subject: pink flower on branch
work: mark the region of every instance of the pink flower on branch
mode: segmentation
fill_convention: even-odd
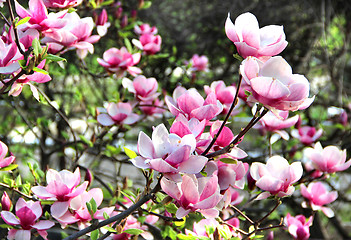
[[[322,182],[312,182],[306,187],[306,186],[302,184],[300,185],[301,189],[301,192],[302,196],[308,200],[308,202],[304,202],[303,201],[302,206],[306,208],[309,204],[314,211],[321,210],[326,216],[330,218],[334,216],[334,212],[330,208],[326,207],[323,206],[334,201],[338,198],[338,194],[337,191],[333,191],[329,192],[326,188]]]
[[[139,40],[135,39],[132,40],[132,43],[138,48],[142,50],[147,55],[153,55],[158,52],[160,51],[161,47],[162,40],[160,35],[144,34],[140,36]]]
[[[81,4],[83,0],[43,0],[44,3],[47,8],[53,8],[64,9],[68,8],[75,7]]]
[[[106,9],[103,9],[99,15],[97,17],[95,22],[97,31],[99,35],[101,37],[106,35],[107,31],[111,24],[112,23],[108,22],[108,17]]]
[[[8,148],[6,144],[4,144],[1,140],[0,143],[0,168],[3,168],[8,166],[15,161],[15,157],[11,155],[12,156],[6,157],[6,156],[8,152]]]
[[[208,71],[208,59],[207,57],[203,55],[204,56],[199,56],[198,54],[194,54],[190,61],[191,71]]]
[[[192,174],[199,173],[204,167],[208,160],[206,157],[198,155],[193,155],[196,145],[196,140],[194,134],[188,134],[181,137],[173,133],[170,134],[164,125],[160,124],[154,129],[151,140],[144,132],[140,132],[138,140],[138,151],[141,156],[132,159],[132,163],[137,167],[145,169],[150,168],[163,173],[173,174],[179,172]]]
[[[45,239],[47,239],[47,234],[46,230],[54,226],[54,222],[47,220],[42,220],[38,221],[42,214],[42,208],[40,202],[28,201],[26,202],[23,198],[19,198],[17,202],[15,207],[16,215],[8,211],[2,211],[1,214],[2,219],[8,224],[14,226],[20,226],[16,229],[10,229],[8,235],[8,239],[12,239],[31,240],[31,229],[36,229],[39,234]]]
[[[158,87],[158,83],[156,79],[154,78],[147,78],[142,75],[138,75],[140,76],[135,77],[133,81],[127,78],[123,78],[122,83],[123,87],[128,89],[129,92],[134,93],[136,98],[140,101],[151,101],[157,98],[160,94],[161,93],[157,93]]]
[[[144,24],[139,25],[141,26],[135,25],[134,30],[135,33],[139,35],[150,34],[154,35],[157,34],[158,31],[156,27],[155,26],[151,27],[150,26],[150,25],[146,23]]]
[[[141,53],[130,54],[126,48],[122,47],[121,49],[113,48],[110,49],[104,52],[103,57],[103,59],[99,58],[97,60],[100,65],[104,67],[107,71],[112,73],[116,73],[117,77],[119,78],[123,76],[126,71],[127,71],[133,76],[135,76],[141,73],[141,69],[133,66],[139,63],[141,57]]]
[[[315,127],[307,126],[302,126],[304,127],[300,127],[297,129],[293,129],[291,132],[292,136],[300,140],[301,143],[308,146],[312,145],[315,142],[322,136],[323,132],[323,130],[322,129],[316,130],[316,128]]]
[[[313,102],[314,98],[308,98],[310,86],[309,82],[303,75],[293,74],[290,66],[281,56],[271,57],[268,61],[263,62],[254,57],[248,57],[241,63],[240,72],[244,80],[251,88],[250,90],[252,94],[248,100],[251,101],[258,101],[274,112],[275,110],[294,111],[304,109],[308,107]]]
[[[115,124],[118,125],[126,124],[130,125],[135,123],[136,122],[141,118],[138,114],[132,113],[132,107],[130,103],[119,102],[117,103],[109,103],[106,109],[106,110],[103,108],[99,108],[99,115],[97,116],[97,120],[101,125],[106,126],[110,126]]]
[[[181,182],[175,182],[163,177],[161,181],[161,186],[163,191],[173,198],[180,206],[176,213],[176,217],[180,219],[185,216],[192,211],[197,211],[201,213],[206,217],[217,217],[219,213],[215,207],[220,201],[222,197],[218,183],[218,179],[216,175],[212,175],[211,177],[202,177],[198,178],[192,174],[183,174]]]
[[[319,142],[315,144],[314,148],[307,148],[305,151],[305,155],[306,155],[308,159],[312,161],[312,165],[318,170],[322,172],[332,173],[340,171],[343,171],[347,169],[351,166],[351,159],[346,162],[346,149],[341,151],[338,147],[334,146],[328,146],[324,148],[323,148]]]
[[[61,29],[63,27],[67,24],[67,20],[61,19],[67,14],[67,10],[56,13],[50,13],[49,15],[47,9],[42,0],[29,0],[29,10],[24,9],[17,1],[15,2],[16,6],[16,12],[21,18],[30,17],[29,21],[24,25],[23,24],[24,28],[32,28],[36,29],[41,32],[46,36],[55,36],[57,29]]]
[[[180,114],[184,115],[187,119],[195,118],[201,121],[205,119],[210,120],[221,113],[223,109],[222,104],[217,100],[216,96],[214,92],[209,93],[206,99],[203,98],[196,89],[184,90],[178,87],[173,93],[174,97],[166,96],[165,101],[171,113],[176,116]]]
[[[275,195],[279,197],[283,197],[291,195],[295,189],[292,184],[298,181],[302,176],[303,171],[302,167],[301,162],[295,162],[290,165],[286,159],[282,157],[278,156],[273,156],[267,160],[267,165],[259,162],[255,162],[251,165],[250,172],[251,176],[256,182],[256,186],[263,190],[268,192],[261,193],[256,199],[264,199],[272,195]]]
[[[285,39],[285,34],[283,30],[283,26],[271,25],[260,28],[257,20],[255,16],[248,12],[237,17],[234,25],[230,18],[229,13],[225,25],[225,31],[227,36],[235,45],[239,54],[244,58],[251,56],[257,57],[268,56],[273,56],[278,54],[284,50],[288,43]]]
[[[287,213],[287,215],[284,220],[284,221],[288,228],[289,233],[297,240],[305,240],[309,239],[310,235],[309,227],[312,225],[313,221],[313,217],[311,216],[310,218],[306,219],[306,217],[302,215],[298,215],[294,217],[289,214],[291,213]]]

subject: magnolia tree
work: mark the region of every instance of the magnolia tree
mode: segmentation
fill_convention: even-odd
[[[306,124],[303,112],[312,105],[316,97],[310,93],[310,81],[303,75],[295,73],[287,61],[279,55],[288,45],[283,26],[271,25],[260,28],[257,18],[249,12],[236,16],[234,23],[229,14],[222,29],[236,48],[235,58],[240,62],[238,82],[211,79],[201,90],[191,85],[211,71],[208,58],[194,53],[193,57],[165,70],[179,79],[179,84],[170,92],[164,81],[147,73],[148,65],[171,57],[171,53],[162,53],[162,33],[155,27],[137,20],[137,12],[150,7],[151,1],[140,1],[134,6],[130,3],[107,1],[62,1],[30,0],[24,3],[8,0],[2,2],[3,31],[0,40],[0,74],[1,112],[4,116],[0,145],[2,234],[9,239],[33,239],[39,235],[45,239],[217,239],[233,239],[278,238],[306,239],[324,228],[320,218],[338,220],[338,213],[329,205],[340,199],[350,201],[343,189],[340,172],[347,170],[351,164],[346,152],[338,146],[317,141],[325,134],[321,128]],[[344,109],[341,113],[341,131],[348,128],[347,113]],[[339,235],[347,237],[339,221]],[[260,147],[254,147],[251,143],[260,139]],[[248,131],[262,134],[249,135]],[[316,225],[317,232],[310,231]]]

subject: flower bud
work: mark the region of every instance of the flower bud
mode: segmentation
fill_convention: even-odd
[[[10,211],[12,207],[12,203],[11,200],[8,195],[6,191],[4,191],[4,192],[1,199],[2,210],[5,211]]]
[[[128,24],[128,17],[126,14],[122,17],[120,25],[121,27],[122,28],[126,27]]]
[[[91,184],[93,179],[93,176],[90,170],[88,168],[86,171],[85,177],[85,181],[89,182],[88,183],[88,188]]]

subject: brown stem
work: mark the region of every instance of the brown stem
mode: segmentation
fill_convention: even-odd
[[[256,117],[256,113],[255,115],[248,124],[237,136],[229,145],[219,150],[212,153],[206,155],[207,158],[213,158],[220,155],[230,152],[232,148],[236,145],[247,132],[269,111],[266,107],[259,117]]]
[[[1,94],[5,93],[6,89],[11,85],[23,75],[27,72],[26,71],[22,69],[18,74],[9,81],[3,84],[5,85],[0,89],[0,94]]]
[[[21,48],[18,35],[17,29],[15,21],[14,13],[13,13],[11,0],[6,0],[8,7],[10,15],[11,21],[12,21],[12,25],[15,37],[15,41],[18,48],[20,52],[23,56],[26,56],[26,52]]]
[[[239,80],[235,96],[232,103],[230,108],[226,116],[219,129],[217,133],[214,137],[209,145],[206,149],[201,155],[205,156],[210,150],[218,138],[224,127],[230,116],[238,101],[238,97],[241,84],[242,80],[241,76],[240,78],[239,76]]]

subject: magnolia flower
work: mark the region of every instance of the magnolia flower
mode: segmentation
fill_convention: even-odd
[[[252,94],[248,100],[253,101],[258,101],[274,112],[275,110],[294,111],[306,108],[313,102],[314,98],[308,98],[310,85],[307,79],[303,75],[293,74],[290,65],[280,56],[270,58],[265,63],[254,57],[248,57],[241,63],[240,72],[244,80],[251,88],[251,92]]]
[[[102,108],[97,109],[99,110],[99,115],[97,116],[97,120],[101,125],[106,126],[110,126],[115,124],[118,125],[126,124],[129,125],[133,124],[139,120],[140,116],[134,113],[132,113],[132,107],[129,103],[119,102],[117,103],[109,103],[106,109],[106,110]]]
[[[155,100],[151,101],[142,101],[139,103],[139,107],[145,115],[157,117],[162,117],[162,113],[165,111],[163,107],[164,106],[164,102],[159,100],[157,97]]]
[[[1,211],[1,216],[4,221],[8,224],[14,226],[18,226],[18,228],[10,229],[8,233],[8,239],[23,240],[31,240],[31,229],[36,229],[40,236],[47,240],[47,234],[46,230],[54,226],[54,222],[48,220],[44,220],[36,221],[41,217],[42,213],[42,209],[41,205],[39,201],[35,202],[31,201],[26,202],[23,198],[19,198],[17,202],[15,207],[16,215],[8,211]]]
[[[93,43],[95,43],[100,39],[100,35],[91,35],[94,25],[93,19],[91,17],[81,18],[79,16],[76,12],[72,12],[65,15],[63,19],[71,23],[56,31],[55,36],[48,36],[42,39],[42,43],[48,43],[49,49],[51,52],[56,53],[60,51],[64,48],[68,48],[64,51],[75,49],[77,49],[77,53],[80,59],[85,58],[88,52],[93,53],[94,49]]]
[[[116,73],[117,77],[122,77],[125,72],[126,71],[127,71],[133,76],[135,76],[141,73],[141,69],[133,66],[139,63],[141,57],[141,53],[130,54],[126,48],[122,47],[121,49],[113,48],[110,49],[104,52],[103,57],[103,59],[99,58],[97,59],[98,63],[104,67],[107,71]]]
[[[43,0],[44,3],[47,8],[56,8],[63,9],[68,8],[75,7],[81,4],[83,0]]]
[[[285,39],[285,34],[283,30],[283,26],[271,25],[264,27],[260,29],[258,22],[256,18],[253,14],[247,12],[238,16],[235,22],[235,26],[232,22],[229,13],[225,25],[225,31],[227,36],[235,45],[239,54],[244,58],[251,56],[257,57],[266,56],[273,56],[278,54],[284,50],[288,43]]]
[[[99,35],[101,37],[106,35],[107,31],[111,24],[112,23],[108,22],[108,17],[106,9],[103,9],[99,15],[98,15],[95,23],[96,25],[97,31]]]
[[[190,120],[192,118],[196,118],[200,121],[205,119],[210,120],[222,112],[223,108],[222,104],[217,100],[215,93],[209,93],[206,99],[203,98],[196,89],[190,89],[185,91],[180,94],[181,89],[178,89],[179,94],[173,94],[176,98],[176,99],[166,96],[165,99],[167,105],[171,113],[176,116],[182,114]]]
[[[288,228],[289,233],[297,240],[305,240],[309,239],[310,235],[309,228],[312,225],[313,221],[313,217],[311,216],[310,218],[306,219],[306,217],[302,215],[298,215],[294,217],[289,214],[291,213],[287,213],[287,215],[284,220],[284,221]]]
[[[3,168],[9,166],[15,159],[15,157],[11,155],[12,156],[6,157],[6,156],[8,152],[8,148],[1,140],[0,143],[0,168]]]
[[[164,177],[162,178],[161,182],[161,186],[162,190],[174,199],[180,206],[176,213],[176,217],[180,219],[187,215],[190,211],[197,211],[201,213],[208,218],[217,217],[219,213],[217,209],[214,208],[219,202],[222,198],[222,197],[218,183],[218,179],[215,174],[210,177],[204,177],[196,178],[196,176],[192,174],[183,174],[181,182],[175,182]]]
[[[288,128],[295,125],[299,119],[298,115],[293,116],[295,117],[288,118],[289,112],[287,111],[277,111],[277,116],[278,114],[279,118],[274,114],[272,112],[268,112],[260,121],[261,125],[260,129],[271,132],[279,134],[283,139],[288,140],[289,138],[289,134],[285,131],[281,129],[283,129]],[[271,141],[272,143],[272,138]]]
[[[160,94],[161,93],[157,93],[158,85],[158,81],[154,78],[147,78],[142,75],[138,75],[140,76],[135,77],[133,81],[127,78],[123,78],[122,83],[123,87],[128,89],[129,92],[134,93],[136,98],[141,101],[151,101],[157,98]]]
[[[326,207],[323,206],[334,201],[338,198],[338,194],[337,191],[333,191],[329,192],[321,182],[312,182],[308,185],[307,189],[305,185],[301,184],[301,192],[302,196],[308,200],[308,203],[306,202],[306,201],[302,203],[303,208],[307,208],[307,203],[308,205],[309,204],[314,211],[321,210],[326,216],[330,218],[334,216],[334,212],[330,208]]]
[[[19,51],[15,42],[13,42],[9,44],[5,44],[1,38],[0,39],[0,74],[11,74],[20,69],[20,65],[17,61],[21,59],[22,57]]]
[[[150,25],[146,23],[147,24],[143,24],[139,26],[137,25],[135,25],[134,30],[135,33],[139,35],[150,34],[154,35],[157,34],[158,31],[156,27],[155,26],[151,27],[150,26]]]
[[[194,55],[193,55],[190,61],[191,69],[189,70],[196,71],[208,71],[208,59],[207,57],[203,55],[204,56],[198,56],[200,55],[196,54]]]
[[[49,15],[47,9],[42,0],[29,0],[29,10],[24,9],[17,1],[15,2],[16,12],[21,18],[30,17],[29,21],[26,24],[20,25],[20,28],[32,28],[36,29],[41,32],[48,37],[55,37],[57,29],[60,29],[66,25],[68,21],[62,19],[66,14],[68,10],[55,13],[51,12]]]
[[[268,192],[261,193],[256,199],[264,199],[272,195],[277,195],[278,197],[282,197],[290,195],[294,192],[295,187],[291,185],[296,182],[301,178],[303,171],[302,167],[301,162],[295,162],[290,165],[286,159],[282,157],[278,156],[273,156],[267,160],[267,165],[259,162],[254,162],[251,167],[250,170],[251,177],[256,181],[256,186],[263,190]]]
[[[221,103],[223,106],[223,110],[222,114],[227,114],[234,100],[236,92],[236,87],[232,86],[226,86],[224,82],[222,81],[213,81],[210,86],[204,86],[205,93],[208,95],[211,91],[215,93],[217,98]],[[242,103],[240,100],[237,105],[235,107],[232,113],[232,115],[239,113],[238,109]]]
[[[317,131],[315,127],[305,126],[304,126],[297,129],[293,129],[291,132],[291,135],[296,138],[300,140],[301,143],[308,146],[312,144],[318,140],[322,135],[324,130],[320,129]]]
[[[351,159],[346,162],[346,150],[339,150],[339,148],[335,146],[328,146],[324,148],[321,146],[320,142],[319,142],[315,144],[314,148],[308,148],[304,151],[308,159],[312,161],[314,168],[322,172],[333,173],[339,171],[343,171],[350,167],[351,165]]]
[[[245,177],[247,172],[249,168],[249,165],[238,160],[236,164],[227,164],[220,161],[220,158],[217,163],[218,167],[218,182],[221,190],[225,190],[229,188],[230,186],[233,187],[243,189],[244,187],[246,177]]]
[[[188,134],[192,134],[194,135],[196,139],[198,139],[204,131],[206,124],[206,120],[199,121],[198,119],[194,118],[192,118],[189,120],[186,119],[185,116],[181,114],[177,116],[170,129],[170,133],[172,133],[176,134],[181,137],[182,137]]]
[[[206,157],[199,155],[193,155],[196,145],[196,140],[193,134],[188,134],[182,137],[180,137],[173,133],[169,134],[167,129],[162,123],[154,129],[151,140],[144,132],[140,132],[138,140],[138,151],[141,156],[132,159],[132,162],[136,167],[145,169],[150,168],[163,173],[179,173],[179,172],[192,174],[199,173],[203,168],[208,160]]]
[[[160,51],[161,47],[162,40],[160,35],[144,34],[140,36],[139,40],[135,39],[132,40],[132,43],[138,48],[142,50],[143,50],[144,53],[148,55],[152,55]]]
[[[93,219],[96,219],[103,220],[104,218],[103,214],[105,213],[110,216],[115,207],[108,207],[99,209],[93,214],[93,218],[92,217],[87,207],[87,203],[94,199],[97,207],[100,206],[103,200],[103,194],[101,189],[97,188],[90,189],[92,190],[82,192],[81,194],[75,197],[71,200],[69,204],[69,208],[66,213],[60,216],[55,217],[55,212],[51,214],[64,226],[72,223],[77,222],[79,229],[84,229],[82,228],[88,227],[88,223]]]

